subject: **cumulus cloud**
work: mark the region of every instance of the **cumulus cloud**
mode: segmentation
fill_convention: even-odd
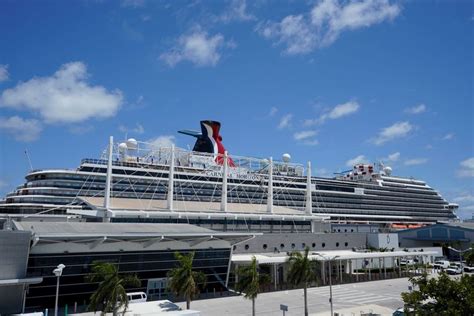
[[[88,76],[86,64],[79,62],[72,62],[63,65],[51,77],[36,77],[25,82],[21,82],[14,87],[10,89],[5,90],[0,97],[0,107],[6,107],[18,110],[29,110],[39,114],[47,123],[67,123],[80,122],[92,118],[106,118],[114,116],[117,112],[122,103],[123,98],[121,91],[117,90],[113,91],[109,91],[103,87],[90,85],[87,81]]]
[[[454,138],[455,134],[453,133],[449,133],[445,135],[440,139],[445,140],[452,140]]]
[[[400,152],[396,152],[394,153],[390,154],[386,157],[381,159],[383,160],[382,161],[394,162],[398,161],[401,155]]]
[[[8,80],[9,78],[8,65],[4,65],[0,64],[0,83]]]
[[[355,165],[358,164],[364,164],[368,163],[368,159],[363,155],[359,155],[355,157],[346,161],[346,166],[351,168]]]
[[[293,117],[293,115],[291,114],[285,114],[280,120],[278,127],[278,129],[283,129],[288,127],[291,126],[291,121]]]
[[[310,126],[323,123],[329,119],[333,120],[336,119],[353,114],[359,110],[360,106],[357,101],[350,101],[345,103],[337,105],[328,111],[322,114],[319,118],[313,119],[308,119],[304,121],[304,126]]]
[[[424,164],[428,162],[428,159],[426,158],[416,158],[412,159],[409,159],[404,162],[404,165],[407,166],[411,166]]]
[[[119,130],[124,133],[128,133],[130,132],[136,134],[142,134],[145,132],[144,128],[141,124],[137,123],[135,126],[135,127],[130,128],[123,125],[121,125],[119,126]]]
[[[175,137],[171,135],[163,135],[148,140],[147,142],[152,149],[158,149],[164,147],[171,147],[174,143],[175,145]]]
[[[251,21],[256,19],[255,16],[247,12],[247,4],[246,0],[232,0],[230,5],[224,13],[217,18],[218,21],[225,23],[229,23],[235,21]]]
[[[0,129],[11,135],[15,140],[26,142],[30,142],[36,140],[39,136],[42,130],[41,122],[35,119],[24,119],[17,116],[13,116],[8,118],[0,117]]]
[[[457,203],[474,202],[474,195],[472,194],[466,193],[464,194],[463,194],[454,198],[453,197],[453,201]]]
[[[405,109],[405,112],[411,114],[418,114],[422,113],[426,111],[426,107],[425,104],[421,104]]]
[[[235,43],[233,41],[225,42],[223,35],[218,34],[211,36],[206,32],[198,29],[191,33],[183,35],[178,38],[174,47],[170,50],[160,55],[160,59],[165,62],[168,66],[173,67],[177,64],[183,61],[188,61],[199,67],[210,66],[215,66],[219,61],[221,57],[222,51],[225,47],[231,48],[235,47]]]
[[[285,17],[279,22],[267,21],[258,25],[256,31],[266,39],[273,40],[275,44],[284,46],[284,53],[289,55],[304,54],[308,53],[316,49],[330,45],[336,41],[342,32],[368,27],[373,25],[392,20],[399,15],[401,8],[398,4],[392,4],[387,0],[369,0],[353,1],[323,0],[316,3],[313,7],[310,12],[296,15],[290,15]]]
[[[293,137],[296,141],[301,142],[305,145],[312,146],[316,145],[319,143],[317,139],[313,138],[317,135],[317,131],[313,130],[303,130],[305,131],[298,132],[293,134]]]
[[[474,157],[472,157],[460,162],[460,169],[457,171],[457,175],[460,177],[474,177]]]
[[[402,122],[397,122],[392,125],[381,130],[376,138],[371,141],[377,145],[381,145],[387,142],[398,138],[402,138],[407,136],[414,127],[407,121]]]

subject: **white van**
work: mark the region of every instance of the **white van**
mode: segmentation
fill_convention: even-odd
[[[147,297],[146,293],[142,292],[134,292],[132,293],[127,293],[128,302],[129,304],[134,303],[138,303],[145,302],[147,301]]]
[[[445,269],[449,267],[450,263],[449,261],[445,260],[438,260],[437,262],[436,260],[433,266],[435,269]]]

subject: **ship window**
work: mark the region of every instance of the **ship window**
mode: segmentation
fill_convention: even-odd
[[[344,229],[344,232],[347,232],[347,229]]]
[[[312,243],[312,247],[315,248],[316,247],[316,243]]]
[[[346,248],[348,246],[348,242],[344,242],[346,243],[344,244]]]
[[[286,246],[283,244],[284,243],[280,244],[280,248],[284,248]]]
[[[306,245],[305,243],[302,243],[302,247],[303,249],[307,246]]]
[[[339,230],[338,228],[338,232],[341,232],[340,228]]]
[[[263,244],[263,249],[267,249],[268,245],[267,247],[267,244]]]
[[[325,248],[325,243],[322,243],[322,247]]]
[[[293,249],[295,248],[295,244],[293,242],[291,245],[292,250]]]
[[[336,242],[336,247],[339,247],[339,242]]]
[[[351,233],[352,232],[355,230],[351,229]]]
[[[249,245],[247,245],[249,244],[245,245],[245,250],[248,250],[249,249]]]

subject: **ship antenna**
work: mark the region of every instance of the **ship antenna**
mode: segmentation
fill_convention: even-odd
[[[27,149],[26,148],[24,152],[28,161],[30,169],[31,172],[33,169],[32,163]]]

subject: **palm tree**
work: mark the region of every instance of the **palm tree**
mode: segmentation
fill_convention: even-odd
[[[244,297],[252,300],[252,315],[255,316],[255,301],[260,291],[260,286],[266,283],[270,282],[270,278],[267,274],[263,274],[259,272],[258,265],[255,256],[253,256],[250,265],[242,266],[237,270],[238,280],[236,287],[237,291],[244,293]]]
[[[206,277],[204,273],[199,271],[193,271],[193,261],[195,253],[193,251],[187,255],[180,254],[178,251],[174,255],[180,265],[173,269],[168,272],[168,278],[170,278],[169,288],[178,296],[182,295],[186,300],[186,305],[187,309],[190,309],[191,300],[195,298],[200,292],[199,288],[199,284],[205,286],[206,281]]]
[[[136,275],[119,275],[117,266],[111,263],[101,262],[93,262],[91,272],[86,278],[87,282],[99,283],[96,291],[92,295],[88,309],[96,312],[102,305],[102,310],[101,315],[104,315],[108,312],[112,312],[114,316],[117,315],[118,311],[122,306],[124,315],[128,306],[128,300],[125,288],[127,286],[132,286],[139,287],[141,282]]]
[[[289,268],[287,278],[289,283],[297,285],[303,285],[304,291],[304,304],[305,310],[304,315],[308,316],[307,293],[307,287],[311,285],[311,282],[316,281],[316,275],[315,271],[316,265],[316,261],[312,260],[308,257],[309,251],[309,247],[306,247],[304,253],[298,252],[296,251],[291,253],[287,261],[289,264]]]

